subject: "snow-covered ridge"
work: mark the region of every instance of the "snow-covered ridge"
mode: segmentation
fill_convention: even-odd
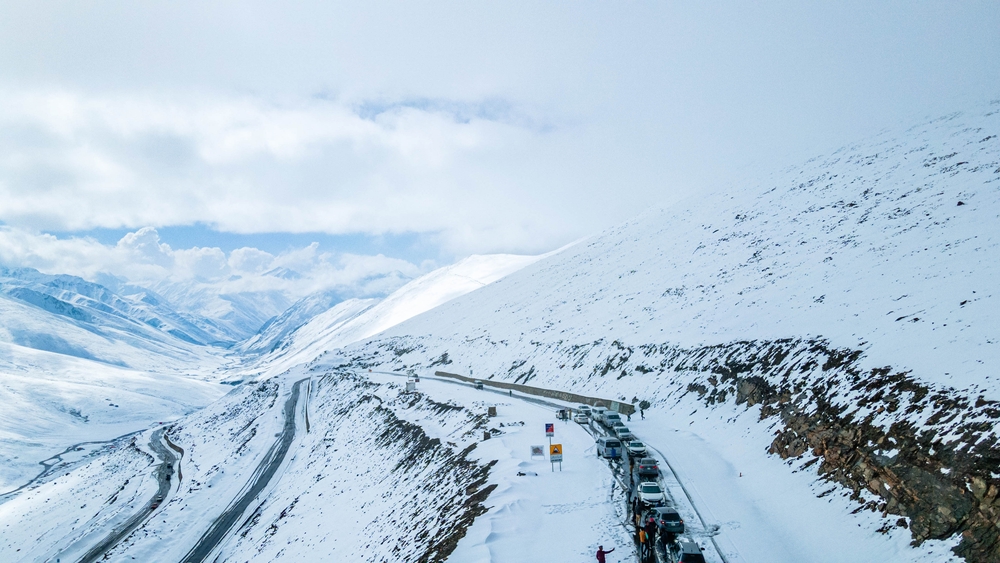
[[[304,301],[277,320],[240,347],[249,351],[270,351],[246,370],[251,373],[278,373],[298,364],[309,362],[322,353],[371,336],[456,298],[484,287],[542,258],[541,256],[499,255],[473,255],[455,264],[440,268],[408,283],[383,299],[348,299],[311,318],[301,326],[290,328],[329,301],[322,294]]]
[[[670,342],[686,346],[743,340],[822,336],[834,345],[862,349],[872,366],[891,365],[913,370],[914,377],[959,388],[978,387],[990,398],[1000,399],[1000,382],[992,367],[1000,363],[1000,324],[993,313],[1000,308],[1000,230],[1000,105],[979,112],[952,115],[894,135],[886,135],[735,189],[696,199],[668,210],[651,211],[585,244],[580,244],[386,332],[390,335],[431,335],[458,340],[480,336],[513,344],[539,338],[579,342],[618,338],[636,342]]]

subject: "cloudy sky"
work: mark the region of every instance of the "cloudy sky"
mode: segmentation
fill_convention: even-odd
[[[172,276],[195,276],[191,256],[213,254],[222,272],[258,249],[275,263],[310,248],[336,270],[354,257],[385,255],[371,267],[405,277],[475,252],[541,253],[598,231],[653,206],[671,205],[705,190],[736,189],[747,173],[781,168],[864,137],[1000,98],[1000,3],[984,2],[726,2],[360,2],[104,2],[5,2],[0,5],[0,262],[85,275],[101,270],[139,276],[119,241],[143,228],[179,258],[159,265]]]

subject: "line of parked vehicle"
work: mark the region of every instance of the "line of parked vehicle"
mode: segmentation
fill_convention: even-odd
[[[655,558],[660,563],[706,563],[699,545],[690,538],[682,536],[685,532],[684,522],[675,508],[662,483],[662,477],[657,459],[648,456],[647,448],[631,431],[622,420],[620,414],[599,406],[580,405],[574,410],[573,421],[592,428],[596,437],[597,455],[612,462],[623,477],[622,483],[628,483],[630,511],[635,522],[637,537],[641,528],[647,541],[640,544],[640,561],[651,561]]]

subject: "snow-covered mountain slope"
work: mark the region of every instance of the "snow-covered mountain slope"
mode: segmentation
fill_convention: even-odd
[[[188,317],[175,311],[152,294],[146,293],[122,296],[103,286],[72,276],[49,276],[30,269],[13,270],[0,268],[0,341],[27,347],[94,360],[123,367],[158,370],[168,369],[187,370],[216,354],[205,347],[217,336],[202,329]]]
[[[306,297],[298,301],[279,315],[266,322],[255,335],[240,343],[235,347],[235,351],[244,354],[257,355],[275,350],[282,342],[285,337],[318,315],[328,311],[343,300],[338,291],[322,291]]]
[[[487,417],[463,407],[437,403],[419,395],[401,393],[400,384],[379,385],[347,372],[325,374],[300,370],[259,384],[240,387],[215,405],[170,428],[167,437],[185,450],[179,471],[170,482],[170,492],[155,516],[111,551],[111,560],[181,561],[217,518],[257,475],[258,462],[269,456],[276,437],[288,428],[286,415],[292,415],[294,443],[262,502],[255,503],[209,560],[310,561],[439,561],[448,555],[476,516],[485,511],[482,502],[493,488],[486,485],[492,464],[479,461],[473,453]],[[112,527],[156,490],[148,468],[156,455],[144,445],[151,440],[148,432],[130,444],[95,457],[64,476],[37,485],[0,505],[0,519],[5,529],[0,545],[0,559],[5,561],[78,560],[72,546],[93,532]]]
[[[763,179],[662,211],[655,211],[392,328],[374,340],[347,347],[356,364],[412,368],[443,366],[456,372],[625,399],[648,398],[671,426],[697,428],[722,456],[734,455],[726,440],[754,440],[760,456],[774,456],[833,483],[845,494],[843,516],[869,528],[875,542],[883,534],[911,536],[915,541],[948,540],[970,562],[1000,559],[1000,477],[996,425],[1000,415],[1000,380],[994,370],[1000,359],[1000,246],[1000,103],[978,111],[952,115],[849,147]],[[712,417],[760,426],[726,434]],[[848,514],[859,505],[884,516],[876,526],[868,516]],[[788,556],[765,547],[755,553],[767,560],[788,560]],[[796,478],[779,470],[766,478],[780,486]],[[733,466],[767,463],[731,458]],[[817,513],[802,513],[806,523]],[[805,559],[827,560],[819,553]]]
[[[253,364],[248,373],[277,373],[298,364],[308,362],[321,353],[371,336],[460,296],[483,287],[542,258],[538,256],[500,255],[473,255],[455,264],[438,269],[410,282],[383,299],[349,299],[314,317],[290,333],[284,321],[274,331],[266,330],[246,344],[248,349],[260,347],[260,342],[268,342],[263,348],[272,351]],[[294,319],[305,316],[290,310],[289,318]],[[303,309],[316,310],[312,302],[306,302]],[[268,335],[282,332],[287,336],[277,337]],[[316,300],[321,304],[325,298],[317,296]]]
[[[218,336],[204,327],[212,324],[177,312],[154,293],[132,287],[118,288],[123,294],[73,276],[50,276],[30,269],[0,269],[0,400],[4,406],[0,413],[0,493],[22,484],[43,469],[38,464],[75,443],[102,441],[147,427],[151,422],[173,419],[206,405],[229,389],[204,382],[222,362],[224,350],[206,345]]]
[[[192,282],[184,283],[165,280],[154,285],[152,289],[164,297],[180,310],[193,315],[199,315],[211,319],[212,323],[224,332],[230,342],[240,341],[253,335],[270,319],[284,312],[292,303],[284,291],[272,290],[221,292],[217,285]]]
[[[62,460],[51,458],[73,444],[110,440],[115,437],[142,429],[157,421],[171,420],[205,406],[230,388],[167,372],[144,372],[106,364],[73,356],[0,343],[0,436],[0,494],[24,484],[43,470],[43,460],[57,468]]]

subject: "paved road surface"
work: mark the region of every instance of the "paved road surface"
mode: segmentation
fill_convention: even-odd
[[[256,498],[267,486],[280,467],[288,451],[295,436],[295,411],[301,391],[301,386],[310,380],[306,378],[294,383],[290,397],[286,401],[283,408],[284,426],[278,438],[261,461],[241,493],[212,524],[196,544],[183,559],[181,563],[200,563],[208,559],[214,550],[219,546]]]
[[[171,448],[166,447],[163,443],[165,429],[161,428],[152,433],[149,445],[161,461],[154,472],[158,483],[158,490],[142,508],[121,525],[114,528],[111,533],[85,553],[78,563],[91,563],[103,558],[105,554],[144,522],[162,503],[171,489],[174,470],[174,463],[180,459]]]
[[[664,455],[646,442],[648,448],[656,452],[664,462],[670,472],[672,479],[683,492],[691,508],[698,517],[704,529],[710,528],[699,511],[687,489],[678,477]],[[490,392],[507,397],[514,398],[544,406],[559,409],[568,408],[563,404],[557,403],[531,396],[512,393],[497,388],[485,387],[482,391]],[[456,385],[474,387],[474,384],[453,379],[434,376],[423,376],[423,377]],[[707,537],[722,563],[729,563],[724,553],[719,547],[713,534]],[[628,488],[623,481],[623,475],[617,472],[609,463],[614,477],[625,491]],[[376,371],[375,373],[404,377],[409,375],[395,372]],[[590,425],[583,427],[596,436],[593,426],[593,421]],[[602,430],[600,434],[606,434]]]

